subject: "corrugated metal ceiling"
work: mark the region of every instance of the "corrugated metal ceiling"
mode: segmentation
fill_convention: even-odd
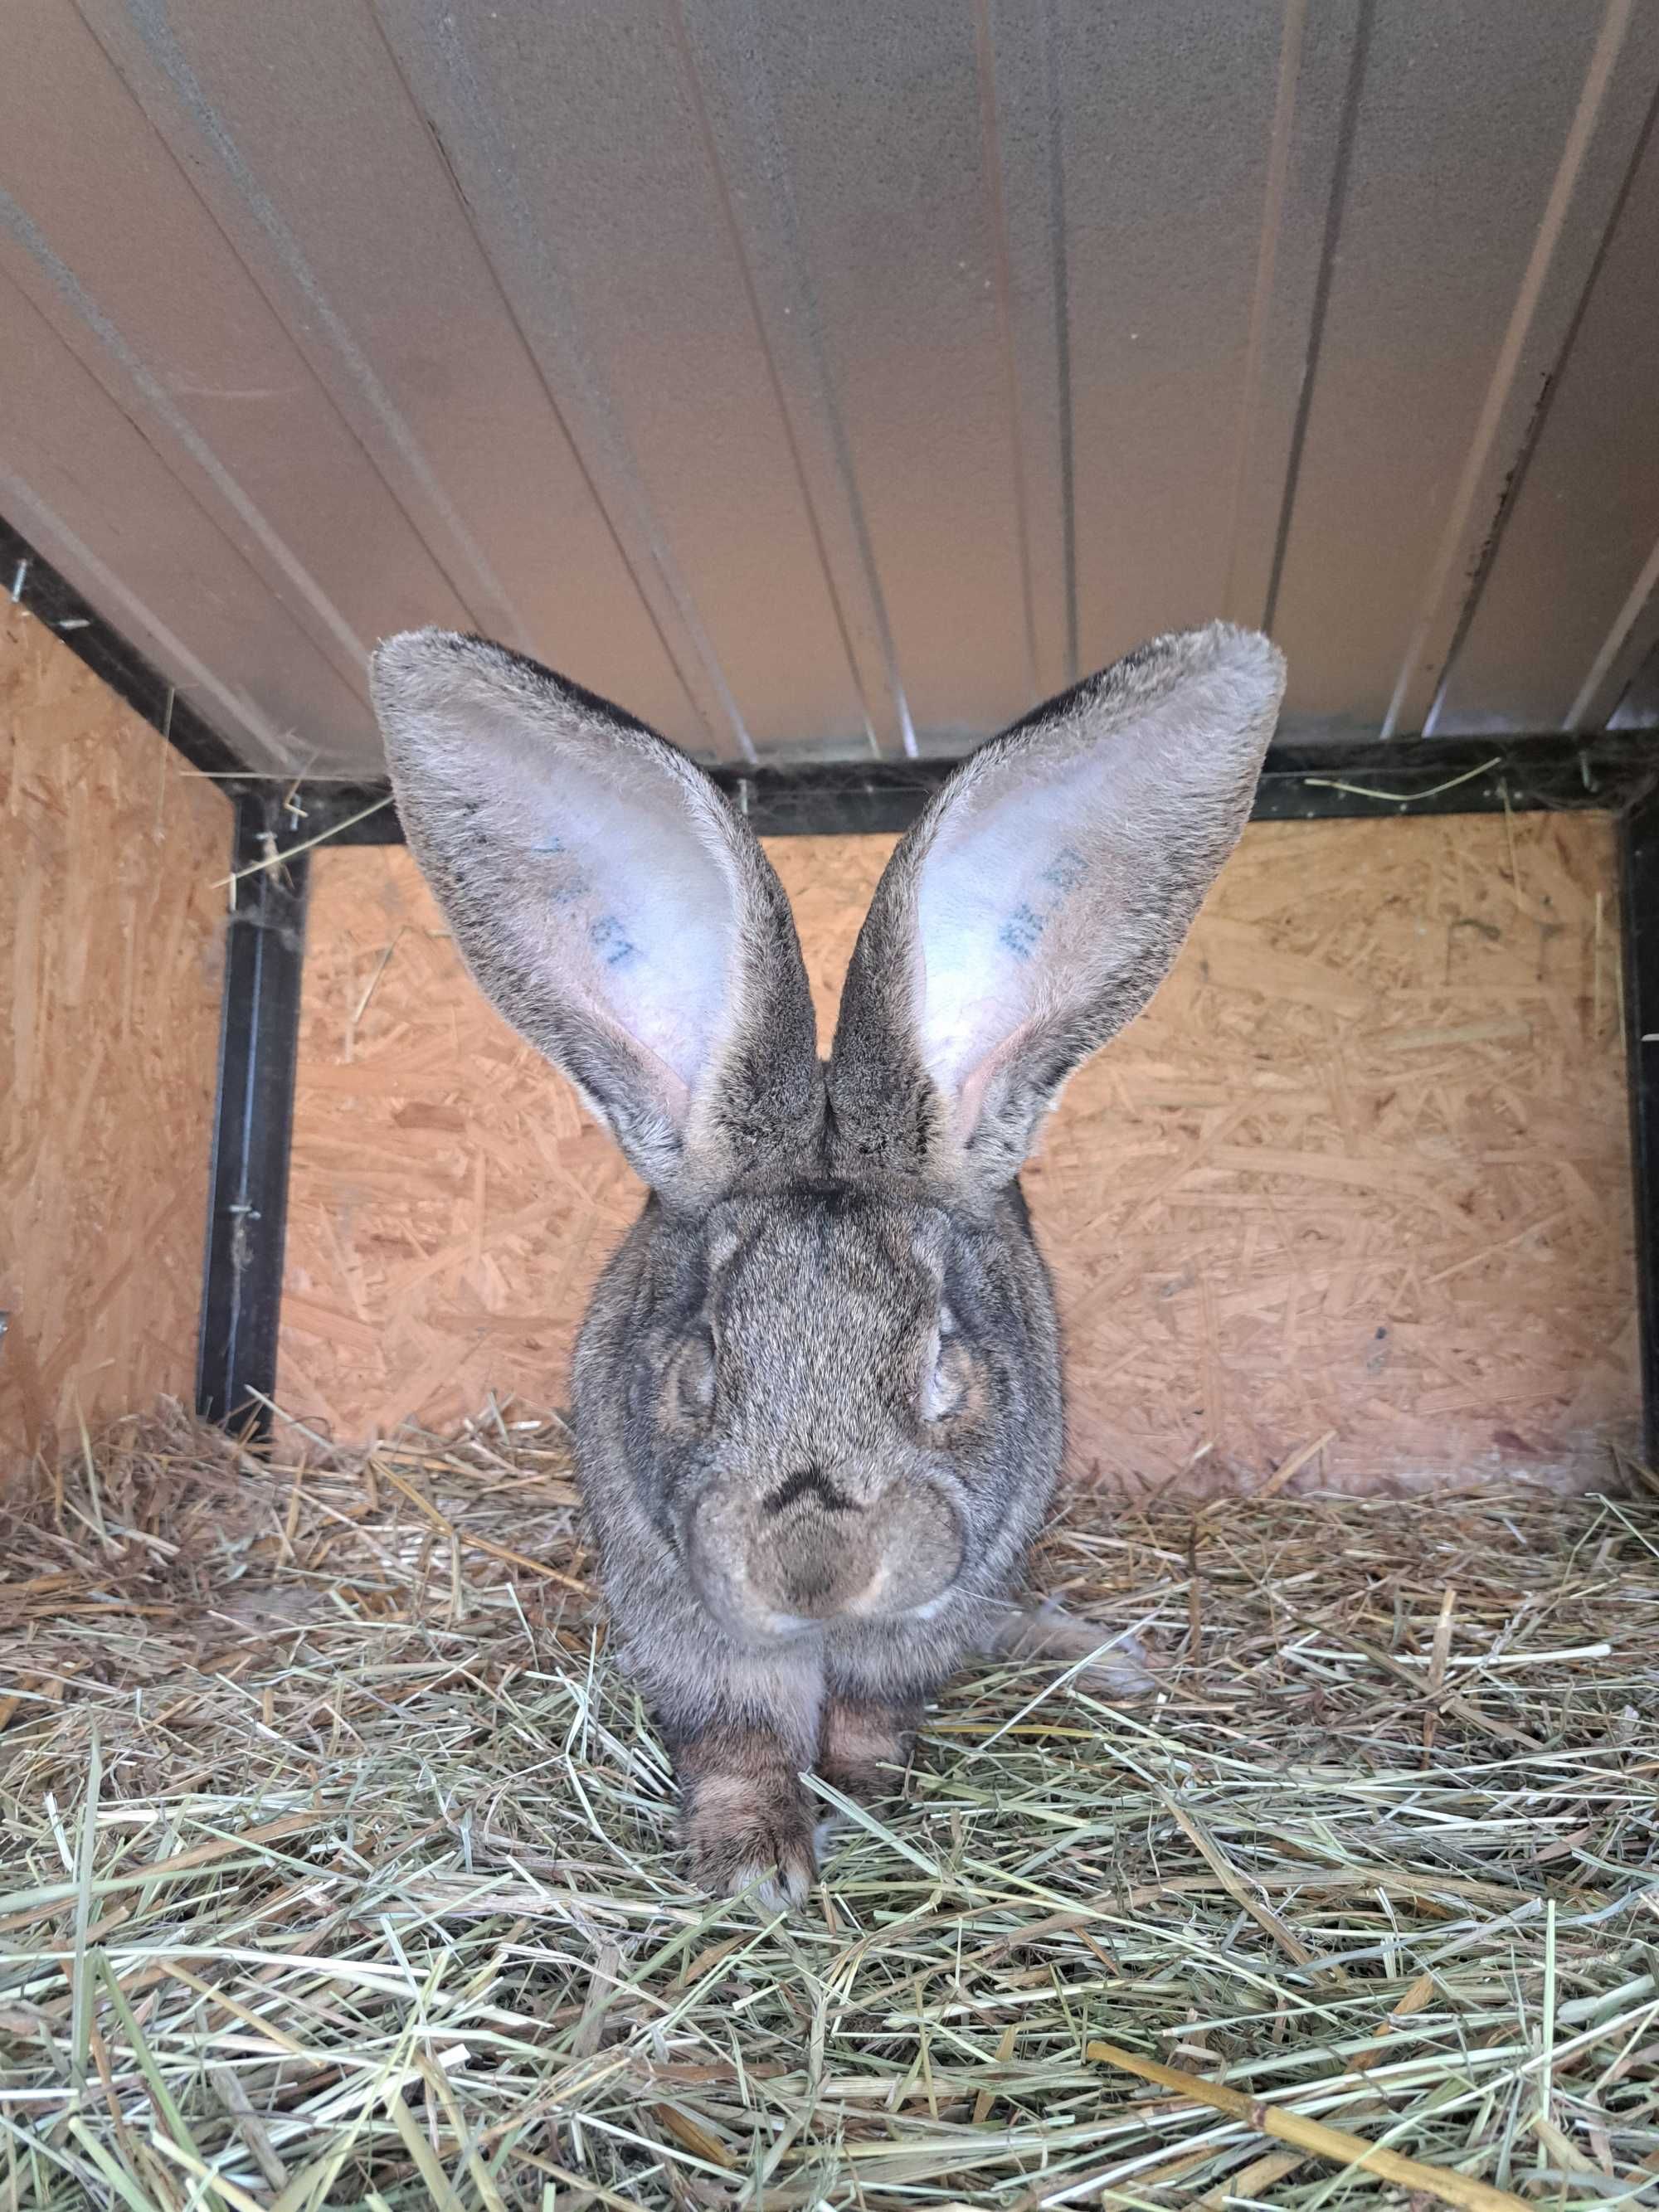
[[[377,635],[425,620],[481,629],[533,652],[713,757],[956,750],[1153,630],[1223,612],[1272,627],[1293,668],[1286,726],[1360,734],[1582,729],[1659,716],[1650,654],[1659,636],[1659,7],[1626,0],[29,0],[9,15],[0,93],[0,509],[256,763],[362,775],[380,766],[362,664]]]

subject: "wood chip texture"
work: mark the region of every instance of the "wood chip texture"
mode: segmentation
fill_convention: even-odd
[[[1073,1475],[1131,1490],[1253,1488],[1301,1452],[1290,1486],[1397,1487],[1509,1473],[1573,1486],[1599,1481],[1637,1413],[1633,1277],[1613,828],[1606,817],[1576,814],[1288,823],[1251,827],[1152,1008],[1070,1085],[1026,1178],[1042,1241],[1055,1272],[1068,1344]],[[538,1406],[562,1402],[572,1340],[595,1272],[639,1204],[640,1188],[565,1085],[514,1037],[468,982],[407,853],[360,848],[317,855],[297,1115],[281,1378],[283,1397],[344,1438],[459,1417],[495,1391]],[[890,838],[775,840],[769,848],[795,903],[826,1041],[842,971]]]
[[[225,874],[232,832],[229,805],[210,781],[191,775],[163,740],[27,611],[0,599],[0,1310],[9,1316],[0,1342],[0,1484],[38,1449],[161,1394],[192,1389],[216,1068],[225,893],[212,885]]]

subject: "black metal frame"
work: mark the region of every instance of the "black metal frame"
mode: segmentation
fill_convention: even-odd
[[[269,790],[238,792],[233,842],[235,902],[227,929],[219,1062],[198,1345],[197,1400],[199,1413],[254,1439],[267,1434],[275,1390],[310,853],[273,861],[280,843],[294,843],[298,806]]]
[[[172,743],[191,765],[204,774],[236,782],[247,774],[229,747],[182,696],[13,528],[0,518],[0,591],[14,604],[21,604],[54,633],[114,691]]]
[[[1620,820],[1627,1059],[1631,1094],[1645,1454],[1659,1466],[1659,763],[1651,738],[1623,737],[1419,740],[1388,744],[1274,745],[1259,786],[1253,819],[1285,821],[1571,810],[1610,811]],[[897,834],[910,825],[955,763],[942,760],[904,764],[822,764],[794,769],[719,770],[716,778],[759,835]],[[244,1279],[210,1261],[204,1292],[204,1347],[208,1317],[242,1295],[241,1387],[273,1391],[281,1269],[281,1209],[275,1184],[286,1182],[287,1140],[271,1127],[263,1157],[266,1193],[255,1248],[265,1285],[249,1310]],[[316,785],[302,788],[295,834],[287,843],[401,844],[403,830],[384,786]],[[270,999],[268,1032],[250,1024],[246,1046],[274,1069],[291,1059],[297,1025],[297,975],[293,997]],[[221,1131],[226,1112],[245,1092],[222,1086]],[[283,1111],[292,1101],[292,1064],[288,1065]]]
[[[1637,1262],[1644,1461],[1650,1468],[1659,1468],[1659,791],[1650,787],[1634,798],[1620,816],[1626,1042],[1631,1116],[1632,1190]]]
[[[265,1434],[274,1391],[310,852],[319,843],[398,845],[404,834],[386,786],[318,781],[287,787],[250,775],[198,714],[15,532],[0,521],[0,587],[29,607],[200,770],[222,778],[235,807],[234,860],[239,896],[228,933],[198,1358],[198,1410],[257,1437]],[[1613,813],[1620,821],[1627,1065],[1629,1073],[1646,1460],[1659,1467],[1659,745],[1650,732],[1607,736],[1276,743],[1260,783],[1252,818],[1277,821],[1588,809]],[[956,763],[940,759],[716,771],[717,780],[759,835],[896,834],[914,821]]]
[[[1579,809],[1617,811],[1659,769],[1650,736],[1420,739],[1390,743],[1278,743],[1270,750],[1253,807],[1253,819],[1275,821]],[[760,836],[896,834],[907,830],[958,762],[951,757],[908,762],[814,763],[787,768],[713,770],[714,778]],[[304,787],[305,836],[349,844],[399,845],[404,834],[386,785],[311,784]]]

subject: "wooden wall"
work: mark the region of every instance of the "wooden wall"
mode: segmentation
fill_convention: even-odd
[[[1365,1486],[1522,1468],[1564,1480],[1600,1479],[1607,1436],[1637,1413],[1631,1219],[1612,828],[1603,817],[1528,816],[1252,827],[1152,1008],[1070,1085],[1027,1182],[1059,1285],[1069,1342],[1073,1472],[1115,1483],[1252,1486],[1323,1437],[1304,1478]],[[571,1341],[593,1273],[638,1204],[638,1186],[567,1088],[510,1034],[466,981],[406,853],[360,849],[318,854],[307,963],[280,1385],[285,1403],[349,1435],[471,1411],[491,1392],[562,1403]],[[825,1035],[849,945],[890,840],[780,840],[769,849],[796,903]]]
[[[221,943],[230,806],[29,614],[0,600],[0,1308],[9,1318],[0,1347],[0,1475],[50,1437],[192,1389],[218,1035]]]

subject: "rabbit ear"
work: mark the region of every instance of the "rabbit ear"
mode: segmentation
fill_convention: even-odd
[[[1073,1068],[1139,1012],[1173,961],[1207,889],[1243,829],[1285,687],[1284,659],[1265,636],[1218,624],[1157,640],[1036,712],[977,752],[950,779],[894,854],[881,880],[851,961],[828,1079],[831,1124],[841,1170],[909,1175],[967,1200],[985,1200],[1019,1170],[1040,1117]]]
[[[680,1206],[701,1204],[814,1124],[821,1095],[811,998],[787,899],[757,842],[702,771],[642,724],[525,659],[479,639],[428,629],[385,641],[372,662],[372,688],[405,833],[476,980],[508,1021],[574,1082],[647,1182]]]

